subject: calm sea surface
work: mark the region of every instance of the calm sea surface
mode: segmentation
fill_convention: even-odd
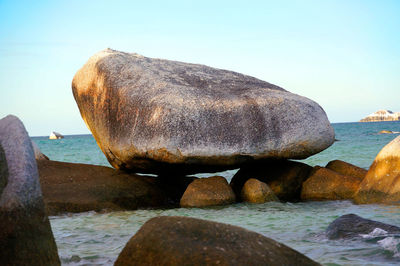
[[[325,265],[400,265],[400,236],[366,238],[362,240],[345,241],[341,240],[333,241],[327,239],[323,232],[334,219],[345,214],[354,213],[364,217],[400,226],[400,206],[392,205],[355,205],[349,201],[327,201],[321,202],[247,204],[243,203],[231,205],[226,207],[158,210],[142,210],[106,213],[98,213],[92,212],[50,217],[51,223],[63,265],[111,265],[132,235],[150,218],[162,215],[177,215],[194,217],[237,225],[257,232],[281,242]],[[400,131],[400,122],[380,122],[378,123],[343,123],[333,124],[337,141],[328,149],[303,161],[311,165],[326,165],[330,160],[339,159],[367,169],[381,148],[399,134],[376,134],[382,130]],[[50,140],[46,137],[32,137],[43,153],[53,160],[110,166],[91,135],[75,135],[59,140]],[[236,171],[218,173],[230,180]],[[203,177],[211,174],[197,175]]]

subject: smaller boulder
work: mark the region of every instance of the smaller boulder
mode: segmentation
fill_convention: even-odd
[[[268,186],[267,184],[256,179],[252,178],[248,180],[247,180],[242,189],[241,193],[241,197],[242,201],[246,202],[255,203],[263,203],[271,201],[278,201],[278,199],[274,193]]]
[[[180,201],[181,207],[202,207],[218,205],[223,205],[230,204],[235,202],[235,195],[232,189],[227,182],[226,179],[220,176],[213,176],[208,178],[201,178],[197,179],[190,183],[183,195]]]
[[[400,201],[400,136],[398,136],[384,147],[381,150],[370,167],[366,176],[363,180],[354,198],[355,202],[360,204],[377,203],[391,203]]]
[[[54,131],[50,134],[49,139],[55,140],[53,139],[61,139],[65,137],[61,134],[57,132],[54,132]]]
[[[329,239],[347,239],[360,237],[364,234],[369,234],[377,230],[377,228],[385,231],[389,234],[395,234],[400,233],[400,227],[379,222],[363,218],[357,215],[353,214],[347,214],[338,218],[331,223],[326,230],[326,234]]]
[[[358,178],[361,182],[367,174],[367,170],[364,169],[346,162],[339,160],[334,160],[329,162],[326,166],[326,168],[334,171],[338,173],[346,176],[350,176]]]
[[[300,200],[300,196],[302,184],[309,176],[310,172],[314,168],[304,163],[287,160],[263,160],[256,163],[250,164],[243,167],[235,174],[230,183],[237,197],[240,197],[243,186],[249,178],[253,178],[257,179],[267,184],[279,199],[285,201],[296,201]]]
[[[329,169],[320,167],[315,167],[309,178],[303,183],[301,194],[301,200],[337,200],[352,199],[360,184],[361,180],[358,178],[351,176],[346,176],[338,173]]]
[[[114,266],[139,265],[268,265],[272,266],[291,265],[320,265],[304,255],[282,244],[262,235],[236,226],[209,221],[187,217],[170,217],[162,216],[149,219],[128,242],[116,260]]]

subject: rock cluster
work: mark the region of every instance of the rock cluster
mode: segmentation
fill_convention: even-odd
[[[73,93],[81,114],[103,152],[109,161],[115,168],[136,172],[162,174],[170,172],[188,173],[211,172],[237,168],[248,162],[268,158],[305,158],[329,147],[334,141],[334,132],[323,109],[316,103],[304,97],[293,94],[277,86],[258,79],[231,71],[217,69],[206,66],[152,58],[107,49],[91,57],[88,61],[75,75],[72,84]]]
[[[400,120],[400,112],[393,112],[389,110],[379,110],[375,112],[360,120],[360,122],[371,122],[390,121],[396,121]]]

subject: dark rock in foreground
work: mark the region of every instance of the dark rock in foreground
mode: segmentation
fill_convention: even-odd
[[[377,228],[382,229],[391,234],[396,233],[400,233],[400,227],[395,226],[371,220],[363,218],[357,215],[353,214],[347,214],[338,218],[331,223],[328,227],[326,231],[327,237],[330,239],[340,239],[355,238],[360,237],[360,234],[368,234],[372,232]]]
[[[398,136],[383,148],[376,157],[369,170],[354,198],[355,202],[362,204],[369,203],[396,203],[400,202],[400,136]]]
[[[180,201],[181,207],[202,207],[231,204],[235,202],[235,195],[232,189],[227,182],[226,179],[220,176],[213,176],[206,178],[201,178],[197,179],[190,183],[183,195]]]
[[[182,181],[178,184],[163,183],[163,179],[154,177],[129,174],[108,167],[92,165],[61,162],[46,160],[40,160],[38,164],[41,185],[46,206],[49,215],[54,215],[66,212],[75,212],[113,210],[132,210],[140,208],[148,208],[171,207],[170,205],[179,204],[179,199],[188,184],[184,185],[187,178],[182,177]]]
[[[0,120],[0,265],[60,265],[56,244],[52,232],[49,221],[45,213],[43,201],[39,182],[37,166],[31,141],[21,121],[16,116],[8,116]]]
[[[280,200],[289,201],[296,201],[300,200],[300,195],[302,187],[302,183],[308,178],[310,173],[313,168],[306,164],[298,162],[286,160],[267,160],[254,164],[250,164],[243,167],[235,174],[230,183],[236,195],[240,197],[242,189],[246,181],[251,178],[255,178],[262,182],[266,183]]]
[[[82,116],[111,165],[118,169],[125,169],[135,172],[163,174],[169,172],[191,173],[210,172],[238,168],[245,163],[266,158],[305,158],[329,147],[334,141],[334,132],[323,109],[316,103],[304,97],[290,93],[279,87],[252,77],[230,71],[213,68],[206,66],[152,58],[107,49],[91,57],[88,61],[75,75],[72,84],[72,90]]]
[[[236,226],[197,219],[185,217],[164,217],[153,218],[146,222],[134,236],[128,242],[120,254],[115,264],[116,266],[137,265],[280,265],[320,265],[296,251],[282,244],[261,235]]]

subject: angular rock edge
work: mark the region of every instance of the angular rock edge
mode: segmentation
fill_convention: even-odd
[[[252,77],[230,71],[217,69],[206,66],[152,58],[106,49],[92,56],[88,61],[76,74],[72,82],[73,93],[83,119],[112,166],[116,168],[145,173],[183,172],[187,173],[212,172],[237,168],[244,163],[265,158],[291,158],[302,159],[326,149],[334,142],[334,132],[324,111],[318,104],[304,97],[290,93],[279,87]]]
[[[1,170],[0,179],[2,184],[0,190],[0,261],[2,265],[60,265],[57,249],[48,218],[45,213],[43,201],[39,182],[37,166],[31,141],[21,121],[15,116],[10,115],[0,120],[0,145],[4,153],[2,155],[0,159],[5,161],[0,162],[1,166],[7,165],[7,170]]]
[[[254,232],[236,226],[209,221],[194,218],[171,216],[173,217],[162,216],[148,220],[128,242],[120,254],[115,264],[116,266],[123,265],[212,265],[220,264],[225,265],[320,265],[304,255],[278,242]]]

